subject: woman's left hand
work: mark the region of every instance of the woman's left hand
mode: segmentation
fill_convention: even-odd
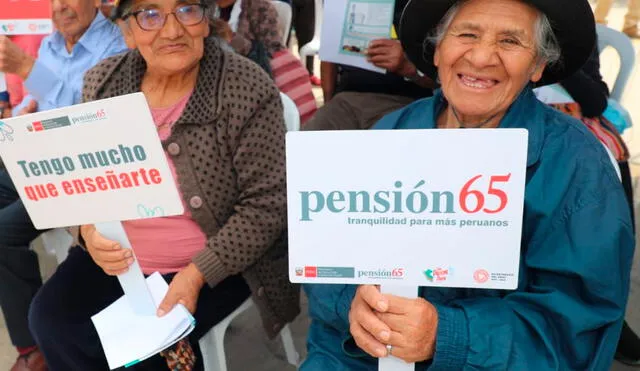
[[[171,311],[176,304],[183,304],[191,314],[195,313],[198,299],[200,291],[206,282],[204,277],[195,265],[192,263],[176,274],[169,286],[168,291],[158,309],[157,314],[160,317]]]
[[[391,355],[410,363],[423,361],[433,358],[438,320],[437,312],[434,306],[423,298],[409,299],[391,295],[382,295],[376,286],[364,285],[359,287],[353,300],[349,316],[351,333],[358,346],[366,352],[375,357],[383,357],[387,355],[386,345],[392,345]]]

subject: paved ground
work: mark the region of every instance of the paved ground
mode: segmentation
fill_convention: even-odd
[[[277,341],[268,341],[263,334],[255,307],[236,319],[229,331],[226,340],[227,357],[230,371],[279,371],[294,370],[294,367],[288,365],[285,360],[281,342]],[[631,167],[635,177],[640,176],[640,105],[640,73],[637,68],[627,88],[627,92],[622,102],[630,111],[637,128],[628,129],[624,136],[633,155],[639,155],[637,162]],[[628,309],[628,318],[631,326],[640,331],[640,252],[636,255],[632,281],[631,294]],[[16,355],[9,341],[2,316],[0,316],[0,371],[8,370]],[[304,344],[308,322],[308,318],[302,315],[292,325],[296,346],[304,358]],[[606,80],[611,85],[615,78],[615,72],[618,67],[618,58],[610,51],[604,52],[602,69]],[[624,10],[619,3],[612,11],[610,18],[612,27],[619,29],[621,25]],[[39,254],[44,257],[42,261],[43,271],[47,276],[55,267],[55,261],[44,254]],[[633,369],[616,363],[612,367],[611,371],[624,371]],[[640,193],[637,194],[636,215],[640,215],[638,210],[640,199]],[[636,50],[640,50],[640,41],[635,41]]]

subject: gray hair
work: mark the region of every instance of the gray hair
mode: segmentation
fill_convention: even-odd
[[[552,27],[550,20],[544,13],[537,11],[538,15],[534,29],[534,38],[536,45],[536,52],[539,62],[545,62],[550,66],[561,63],[562,52],[558,41]],[[434,33],[426,38],[425,43],[430,43],[436,47],[441,42],[445,36],[447,31],[453,20],[461,8],[468,0],[460,0],[447,11],[438,25]]]

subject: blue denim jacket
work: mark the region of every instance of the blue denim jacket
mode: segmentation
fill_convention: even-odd
[[[609,370],[620,332],[628,295],[634,240],[629,209],[621,184],[603,147],[581,123],[540,103],[527,87],[512,105],[500,124],[500,128],[527,128],[529,139],[519,286],[515,291],[438,288],[421,288],[420,295],[436,306],[439,318],[434,359],[418,365],[416,369],[448,370]],[[348,313],[356,286],[338,285],[305,285],[309,303],[312,326],[309,338],[311,360],[317,351],[337,362],[357,365],[346,369],[376,370],[374,360],[366,355],[345,351],[354,348],[349,335]],[[433,97],[418,101],[381,119],[374,129],[434,129],[438,115],[447,104],[438,90]],[[302,370],[317,370],[308,364]]]

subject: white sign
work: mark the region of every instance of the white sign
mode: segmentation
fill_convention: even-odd
[[[0,0],[0,35],[48,34],[53,32],[52,11],[52,2],[49,0]]]
[[[332,22],[324,22],[321,35],[321,45],[319,53],[321,60],[358,67],[376,72],[385,73],[385,70],[368,62],[365,54],[370,42],[376,39],[386,39],[390,38],[393,22],[395,0],[333,0],[324,2],[324,18]]]
[[[54,28],[51,19],[0,19],[0,35],[40,35],[42,34],[47,35],[53,32]]]
[[[469,129],[465,130],[388,130],[324,132],[287,132],[287,172],[290,281],[298,283],[327,283],[515,289],[518,281],[528,134],[524,129]]]
[[[129,220],[182,214],[184,209],[145,98],[142,93],[132,94],[4,120],[0,125],[0,155],[36,228],[43,229],[104,222]]]

